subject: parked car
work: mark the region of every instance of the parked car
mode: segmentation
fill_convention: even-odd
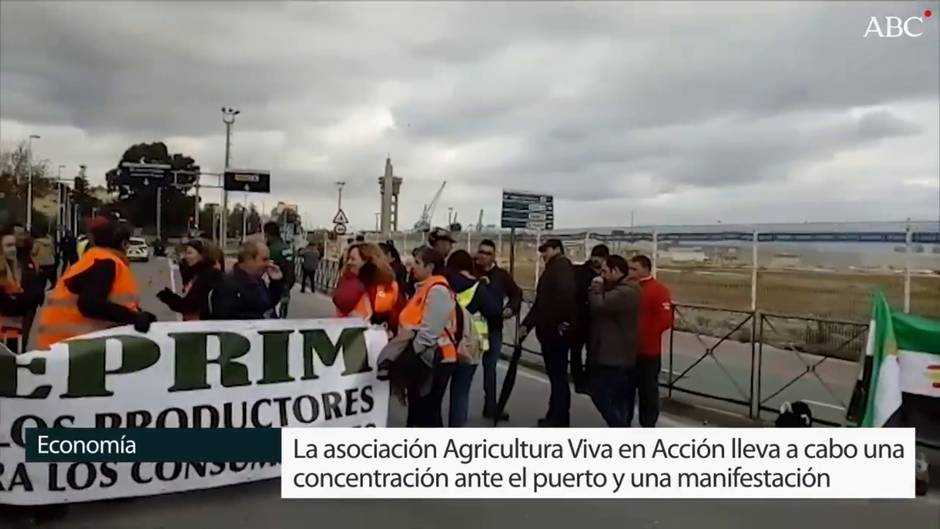
[[[151,249],[145,239],[137,237],[131,237],[129,241],[127,252],[127,256],[130,261],[139,261],[146,262],[150,260],[151,256]]]

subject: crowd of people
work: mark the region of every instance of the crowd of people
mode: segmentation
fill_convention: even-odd
[[[417,248],[404,260],[391,242],[374,244],[356,240],[346,248],[341,260],[341,272],[332,297],[336,317],[363,319],[386,328],[391,341],[379,358],[380,375],[391,380],[394,391],[408,403],[408,426],[444,426],[443,401],[449,390],[448,427],[463,427],[471,416],[470,388],[481,363],[484,389],[482,416],[495,421],[508,421],[508,413],[497,408],[497,363],[503,346],[505,321],[522,315],[523,293],[509,272],[497,265],[496,243],[484,239],[473,254],[455,249],[451,232],[437,227],[428,234],[427,245]],[[637,402],[641,427],[655,426],[659,411],[659,380],[662,333],[671,326],[670,292],[652,277],[650,259],[640,254],[629,259],[611,254],[605,245],[595,246],[587,263],[572,265],[560,240],[548,239],[538,248],[545,265],[531,306],[514,336],[519,344],[534,330],[551,387],[547,413],[537,424],[544,427],[567,427],[570,422],[571,393],[568,367],[575,392],[589,395],[606,424],[613,427],[631,426]],[[125,223],[101,217],[89,222],[89,246],[80,252],[69,233],[56,246],[15,226],[0,233],[0,340],[14,352],[23,352],[34,319],[39,349],[91,331],[129,324],[146,333],[156,316],[140,308],[140,290],[125,254],[131,234]],[[264,225],[265,241],[244,241],[230,270],[226,270],[223,252],[208,240],[194,239],[185,242],[180,256],[181,292],[163,288],[156,297],[184,320],[248,320],[286,317],[293,283],[299,275],[301,291],[314,290],[323,249],[312,243],[300,251],[295,265],[292,245],[282,240],[276,222]],[[59,260],[65,263],[60,277],[56,278]]]

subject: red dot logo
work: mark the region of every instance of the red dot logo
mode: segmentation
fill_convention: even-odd
[[[932,16],[932,11],[928,9],[924,11],[924,17],[928,18]]]

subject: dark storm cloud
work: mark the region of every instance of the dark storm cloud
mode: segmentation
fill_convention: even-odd
[[[442,177],[462,186],[463,195],[484,202],[502,186],[548,190],[573,204],[615,199],[653,199],[689,189],[747,185],[757,199],[761,183],[795,178],[814,165],[904,140],[929,146],[936,132],[924,125],[936,119],[938,86],[938,29],[935,17],[925,24],[923,38],[862,39],[870,15],[919,15],[924,3],[679,2],[346,4],[110,2],[92,4],[4,2],[0,24],[0,112],[2,119],[32,126],[66,126],[132,143],[177,136],[216,146],[221,129],[219,106],[230,105],[244,110],[236,127],[236,158],[281,174],[276,191],[296,200],[313,186],[332,194],[331,181],[346,179],[348,195],[372,194],[385,154],[389,152],[421,193],[405,198],[405,207],[419,208]],[[937,161],[926,158],[919,174],[935,174]],[[910,116],[904,109],[917,106],[935,114]],[[219,152],[203,154],[217,164]]]

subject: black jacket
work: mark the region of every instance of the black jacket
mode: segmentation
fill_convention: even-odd
[[[13,294],[8,294],[0,290],[0,313],[9,316],[24,316],[28,317],[35,313],[36,309],[43,303],[45,294],[45,286],[47,278],[39,272],[32,260],[21,261],[22,270],[22,277],[19,285],[24,292]]]
[[[600,274],[591,268],[590,260],[585,263],[575,266],[576,294],[576,307],[575,331],[586,336],[590,328],[591,314],[588,293],[593,279]]]
[[[522,289],[516,284],[509,272],[496,265],[488,271],[479,270],[477,274],[481,277],[489,277],[491,289],[499,300],[501,306],[508,306],[514,315],[518,315],[521,309],[521,305],[523,297]],[[496,318],[488,320],[488,326],[492,329],[499,330],[503,328],[504,321],[501,314]],[[502,305],[505,298],[506,304]]]
[[[200,319],[209,319],[209,296],[216,289],[223,278],[224,274],[213,266],[200,263],[192,268],[190,276],[192,283],[185,295],[181,296],[168,290],[162,291],[157,297],[172,310],[182,314],[197,314]]]
[[[116,275],[116,270],[114,261],[107,259],[95,260],[90,267],[81,273],[68,279],[65,284],[69,291],[78,296],[77,305],[80,313],[86,317],[124,324],[132,324],[138,321],[141,313],[121,305],[108,301],[108,296],[112,288]]]
[[[224,275],[211,297],[211,319],[218,320],[244,320],[276,318],[274,307],[281,300],[282,281],[272,281],[267,286],[262,279],[251,276],[245,272],[236,264],[230,273]]]
[[[549,260],[542,275],[539,280],[535,300],[523,323],[525,327],[536,330],[537,334],[557,334],[559,325],[563,323],[571,324],[574,320],[576,309],[576,289],[574,267],[568,258],[563,255],[559,255]]]
[[[488,322],[494,319],[501,319],[501,315],[502,309],[500,300],[495,294],[491,286],[486,284],[480,283],[473,297],[467,307],[468,312],[482,316]],[[450,286],[456,293],[461,293],[473,287],[478,281],[467,277],[459,273],[451,272],[447,274],[447,279]]]

